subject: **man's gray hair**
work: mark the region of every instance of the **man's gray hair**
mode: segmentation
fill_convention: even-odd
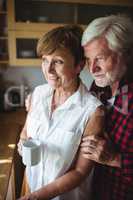
[[[98,18],[92,21],[85,30],[82,37],[82,46],[84,46],[89,42],[95,39],[100,37],[104,37],[107,39],[108,43],[110,49],[116,52],[118,51],[122,53],[126,53],[132,51],[131,49],[133,49],[133,23],[131,19],[127,16],[118,14],[120,15],[112,15]]]

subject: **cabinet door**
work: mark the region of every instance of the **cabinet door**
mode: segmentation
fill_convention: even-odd
[[[15,31],[9,31],[9,57],[9,64],[13,66],[26,66],[24,67],[31,66],[41,66],[41,61],[42,60],[38,59],[36,52],[36,47],[38,39],[45,33],[43,32],[39,32]]]
[[[60,25],[63,24],[70,24],[77,23],[88,24],[90,20],[99,16],[121,12],[132,13],[132,9],[129,8],[133,6],[133,1],[129,0],[107,0],[109,1],[103,0],[104,1],[98,0],[44,0],[40,0],[42,1],[34,0],[8,0],[8,10],[9,16],[8,21],[9,29],[12,30],[16,29],[21,30],[25,29],[28,30],[32,30],[37,28],[37,30],[43,30],[43,27],[46,23],[47,25],[52,24]]]
[[[12,30],[16,29],[19,30],[24,30],[22,29],[31,30],[35,30],[35,29],[39,30],[43,30],[45,25],[49,25],[54,24],[60,26],[58,25],[65,24],[71,24],[76,23],[77,8],[77,4],[76,3],[72,3],[65,1],[66,2],[60,1],[51,1],[45,0],[47,1],[29,0],[9,0],[8,3],[9,18],[8,19],[9,29]]]
[[[7,195],[6,196],[6,200],[15,200],[16,199],[15,194],[15,183],[14,170],[14,165],[12,165],[11,174],[9,181]]]
[[[4,5],[6,4],[2,4],[2,3],[1,1],[0,8],[0,66],[7,65],[8,63],[8,39],[7,24],[7,14],[6,7]]]
[[[133,6],[129,6],[108,5],[104,5],[98,4],[99,5],[91,4],[86,4],[80,3],[79,5],[78,3],[77,10],[77,23],[80,24],[87,25],[94,19],[100,17],[107,16],[113,14],[125,14],[129,15],[133,20]],[[133,5],[133,1],[132,0],[132,5]]]
[[[79,24],[83,26],[83,28],[92,20],[97,17],[103,16],[111,14],[122,13],[126,13],[133,18],[133,12],[132,14],[133,5],[133,1],[129,0],[107,0],[109,1],[103,0],[104,1],[98,0],[39,0],[8,0],[8,28],[9,40],[8,44],[9,48],[9,64],[13,66],[40,66],[41,63],[36,54],[36,44],[38,39],[41,35],[58,26],[66,24]]]

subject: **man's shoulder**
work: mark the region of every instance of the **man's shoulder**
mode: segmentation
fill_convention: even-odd
[[[130,91],[133,95],[133,82],[128,84],[129,89],[129,93]]]
[[[127,83],[129,82],[126,83],[120,88],[121,92],[119,92],[123,95],[128,95],[128,99],[129,99],[133,98],[133,82]]]
[[[126,83],[120,87],[117,93],[116,98],[114,110],[116,110],[116,111],[127,116],[133,115],[133,82],[131,83],[132,82],[128,83],[128,82]]]
[[[95,94],[94,95],[92,91],[90,91],[82,82],[81,86],[82,86],[80,90],[80,93],[82,98],[82,102],[85,108],[86,107],[91,108],[92,107],[96,107],[102,105],[102,103],[97,97]]]

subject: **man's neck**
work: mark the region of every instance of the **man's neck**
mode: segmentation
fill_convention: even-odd
[[[109,87],[111,87],[112,95],[112,96],[116,96],[115,95],[117,92],[117,90],[119,86],[119,81],[115,82]]]

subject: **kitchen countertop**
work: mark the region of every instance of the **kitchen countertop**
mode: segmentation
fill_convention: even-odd
[[[20,125],[23,125],[25,120],[26,113],[24,108],[19,108],[21,109],[17,109],[14,111],[0,112],[0,125],[1,127],[2,123],[8,123],[6,124],[11,123],[16,123]]]
[[[10,178],[12,166],[13,162],[15,158],[16,145],[19,137],[19,134],[21,130],[25,120],[25,114],[26,114],[24,109],[17,109],[19,110],[1,113],[0,114],[0,199],[5,199],[7,193],[9,180]]]

